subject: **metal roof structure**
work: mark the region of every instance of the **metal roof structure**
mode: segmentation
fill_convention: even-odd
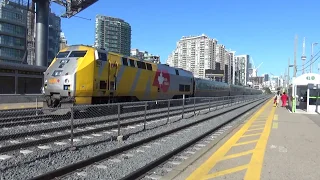
[[[17,70],[26,71],[41,72],[45,72],[47,68],[48,67],[42,66],[38,66],[23,64],[19,64],[3,62],[0,62],[0,69],[6,69]]]

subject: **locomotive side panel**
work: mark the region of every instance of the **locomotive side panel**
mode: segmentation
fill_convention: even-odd
[[[156,73],[154,84],[155,85],[160,89],[158,97],[162,99],[171,99],[182,98],[184,94],[186,98],[192,95],[193,85],[193,74],[190,72],[179,68],[175,68],[167,66],[168,65],[159,64],[158,67],[159,68]],[[163,82],[161,83],[162,78]]]
[[[78,54],[79,53],[86,53],[84,57],[78,58],[77,63],[77,67],[75,76],[76,82],[76,87],[75,96],[76,104],[90,104],[92,103],[92,99],[94,87],[94,72],[95,60],[94,62],[95,56],[95,49],[93,48],[83,46],[79,46]]]

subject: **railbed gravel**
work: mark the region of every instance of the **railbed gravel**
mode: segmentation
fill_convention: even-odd
[[[42,123],[32,124],[20,126],[8,127],[0,128],[0,136],[11,135],[23,133],[28,132],[39,131],[54,128],[58,128],[56,129],[70,127],[70,120],[68,119],[66,120],[62,120]],[[116,119],[118,115],[116,114],[117,115],[112,115],[97,117],[84,117],[81,119],[74,119],[74,126],[84,124],[94,123],[101,124],[107,124],[115,122],[114,119]],[[135,112],[127,113],[120,115],[121,121],[124,122],[128,121],[128,119],[123,119],[132,116],[142,115],[141,116],[129,119],[130,120],[142,118],[144,115],[144,111],[137,111]],[[159,114],[148,115],[148,117],[152,117],[157,116],[161,114],[166,114],[167,112],[166,113],[167,108],[162,108],[158,109],[153,109],[146,111],[149,113],[155,113],[159,112]],[[181,111],[182,113],[181,107],[172,107],[172,111],[170,112],[176,112],[174,113]],[[200,106],[204,108],[210,104],[207,103],[198,103],[200,104],[196,104],[199,108]],[[193,108],[193,104],[191,104],[184,107],[190,110]]]
[[[25,137],[19,137],[15,138],[7,139],[0,141],[0,147],[11,146],[9,145],[15,144],[19,144],[36,140],[49,138],[66,135],[70,134],[71,131],[68,129],[64,130],[62,129],[61,131],[57,131],[45,133],[39,134],[41,133],[35,133],[32,135]],[[107,127],[113,125],[117,125],[117,122],[113,121],[112,122],[108,122],[104,124],[90,125],[92,126],[83,127],[79,127],[74,129],[74,133],[80,132],[84,132],[84,134],[86,130],[91,130],[99,128]],[[136,117],[138,118],[134,118],[121,120],[121,123],[126,123],[130,122],[141,121],[143,117]],[[159,116],[161,114],[156,114],[152,115],[147,115],[147,118],[152,118]],[[197,107],[196,110],[200,111],[207,107],[206,105],[205,105],[201,107]],[[5,128],[1,129],[4,131],[8,131],[12,128]],[[22,126],[18,126],[17,128],[16,126],[16,130],[21,130]],[[90,135],[95,133],[87,133],[83,135],[82,136]],[[174,118],[180,115],[174,115],[176,116],[172,116],[169,118]],[[152,122],[155,120],[149,120],[147,119],[147,122]],[[179,112],[181,110],[176,110],[178,111],[172,111],[175,113]],[[185,110],[191,110],[194,108],[189,108]],[[154,127],[160,126],[156,124],[155,123]],[[224,106],[219,106],[216,108],[221,108]],[[162,115],[166,115],[168,113],[162,113]],[[31,125],[32,127],[36,127],[37,126]],[[57,125],[57,122],[53,123]],[[101,133],[101,131],[100,131],[96,133]],[[105,131],[111,131],[109,130],[111,129],[107,130]],[[81,136],[77,136],[75,137],[79,137]]]
[[[187,152],[195,152],[199,151],[195,149],[197,144],[205,144],[206,146],[214,140],[218,138],[227,131],[229,130],[227,129],[233,128],[242,123],[255,112],[260,108],[262,107],[260,106],[256,106],[256,107],[252,109],[245,114],[239,118],[235,119],[235,120],[228,123],[214,132],[199,141],[191,146],[185,149],[168,160],[155,168],[151,170],[147,173],[146,172],[145,177],[141,178],[141,180],[152,180],[151,176],[160,176],[162,177],[166,175],[174,169],[171,169],[178,166],[176,165],[170,164],[170,162],[177,160],[182,163],[186,160],[193,156],[194,155]],[[181,159],[176,157],[183,156],[187,157],[187,159]],[[219,131],[223,132],[220,135]],[[203,148],[199,149],[200,150]]]
[[[243,111],[248,109],[248,107],[243,107],[234,111],[212,119],[201,123],[196,126],[186,129],[156,140],[152,142],[144,144],[150,146],[149,148],[144,148],[140,147],[137,149],[143,149],[145,152],[140,153],[135,149],[127,151],[122,154],[115,157],[115,158],[120,160],[120,162],[114,162],[110,161],[110,159],[88,166],[85,168],[74,173],[67,175],[65,179],[81,179],[83,178],[87,180],[106,179],[119,179],[124,177],[134,171],[146,165],[150,162],[175,149],[179,147],[193,139],[214,128],[225,122],[225,119],[229,116],[235,117],[239,113]],[[130,154],[134,156],[127,158],[123,158],[123,154]],[[166,142],[161,141],[162,139],[166,139]],[[259,103],[254,103],[252,104],[256,105]]]
[[[184,125],[191,122],[195,121],[193,117],[188,119],[184,119],[168,125],[145,131],[132,135],[125,141],[121,144],[116,141],[112,141],[104,142],[80,148],[75,152],[67,150],[56,153],[49,153],[46,158],[41,158],[31,162],[27,163],[16,163],[21,160],[17,159],[9,159],[1,162],[0,166],[1,172],[0,173],[3,179],[27,179],[53,170],[88,158],[113,149],[124,145],[129,144],[153,135]],[[222,109],[212,112],[209,114],[212,115],[222,111]],[[242,105],[243,103],[233,106],[233,107]],[[232,107],[228,107],[223,109],[228,109]],[[15,165],[17,166],[11,166],[8,164]],[[200,117],[195,117],[198,119]]]

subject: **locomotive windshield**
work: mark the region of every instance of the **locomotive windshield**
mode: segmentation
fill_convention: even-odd
[[[66,58],[70,57],[68,58],[75,57],[84,57],[86,55],[87,51],[72,51],[70,54],[70,51],[67,51],[63,52],[59,52],[56,57],[57,58]]]
[[[69,58],[74,57],[84,57],[86,55],[87,51],[72,51],[69,56]]]
[[[71,51],[66,51],[64,52],[59,52],[56,57],[57,58],[66,58],[70,52]]]

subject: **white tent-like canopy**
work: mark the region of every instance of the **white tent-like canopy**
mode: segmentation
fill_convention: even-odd
[[[304,74],[294,79],[292,84],[295,86],[300,86],[311,84],[320,84],[320,74],[310,73],[306,73],[308,74]]]

